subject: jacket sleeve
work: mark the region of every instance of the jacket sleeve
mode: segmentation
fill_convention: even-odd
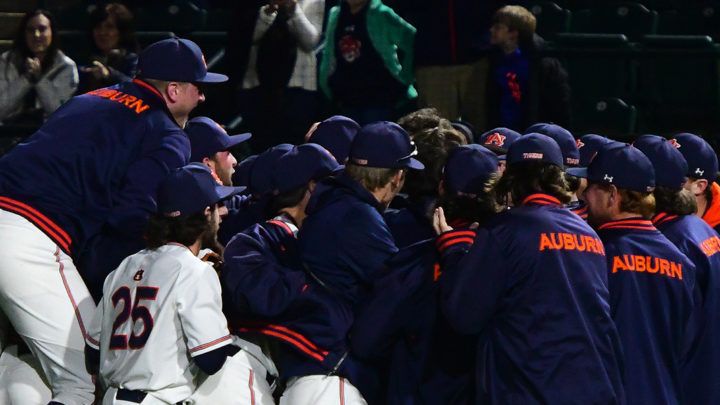
[[[501,246],[489,230],[481,228],[477,230],[477,235],[472,245],[465,254],[458,252],[459,243],[450,248],[441,251],[441,257],[442,275],[440,279],[441,287],[441,309],[452,326],[459,332],[465,334],[479,333],[483,328],[495,310],[504,290],[506,270],[503,262],[504,254],[497,246]]]
[[[376,278],[386,262],[397,250],[394,240],[383,218],[372,207],[364,207],[357,209],[349,210],[345,217],[343,222],[346,228],[346,232],[341,233],[342,242],[338,245],[343,249],[339,254],[354,272],[363,282],[370,284]]]
[[[288,21],[288,26],[289,30],[297,39],[299,48],[305,52],[311,52],[319,42],[321,35],[322,15],[324,8],[321,2],[309,2],[308,12],[313,14],[308,15],[300,4],[296,4],[295,13]],[[312,10],[310,7],[319,8],[319,10]]]
[[[395,28],[394,33],[398,54],[398,58],[400,58],[401,70],[398,76],[402,83],[408,85],[412,85],[415,79],[414,74],[414,58],[415,40],[416,28],[397,15],[394,11],[390,10],[391,12],[392,23]]]
[[[79,80],[77,69],[74,61],[61,54],[56,57],[60,59],[46,74],[42,76],[35,86],[39,102],[41,104],[46,116],[48,116],[58,108],[61,104],[70,99],[77,88]]]
[[[329,77],[333,72],[335,64],[335,32],[337,28],[339,14],[340,10],[340,6],[334,6],[329,12],[328,16],[322,53],[318,70],[318,81],[320,88],[325,96],[329,99],[332,99],[332,93],[329,86]]]
[[[19,74],[15,67],[10,61],[10,54],[5,52],[0,59],[0,120],[4,119],[16,112],[20,108],[23,98],[33,86],[27,77]]]
[[[301,270],[285,268],[276,259],[259,232],[259,225],[237,235],[228,245],[225,252],[225,262],[222,275],[223,285],[231,299],[235,310],[242,313],[249,309],[252,314],[270,317],[276,316],[285,311],[292,302],[303,290],[306,283],[304,274]]]

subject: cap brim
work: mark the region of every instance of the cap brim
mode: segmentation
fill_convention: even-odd
[[[480,145],[488,149],[498,155],[503,155],[507,153],[507,149],[505,148],[499,147],[495,145],[489,144],[482,144]]]
[[[410,158],[406,167],[413,169],[419,170],[423,170],[425,168],[424,164],[417,160],[413,158]]]
[[[501,154],[503,155],[498,155],[497,158],[499,160],[507,160],[507,154]]]
[[[588,171],[586,167],[580,168],[578,167],[574,167],[576,168],[566,168],[565,172],[570,175],[583,178],[587,178],[588,176]]]
[[[224,200],[232,196],[243,192],[246,188],[245,186],[233,187],[227,186],[217,185],[215,189],[218,195],[219,199],[217,202]]]
[[[244,133],[242,134],[238,134],[229,136],[230,140],[227,145],[227,148],[229,148],[239,144],[246,141],[252,137],[252,133]]]
[[[215,83],[224,82],[228,80],[228,76],[221,74],[208,72],[205,77],[201,79],[195,80],[195,82],[206,83]]]

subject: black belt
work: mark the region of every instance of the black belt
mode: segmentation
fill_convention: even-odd
[[[116,394],[116,399],[140,404],[144,400],[147,395],[147,392],[136,390],[130,390],[119,388]],[[182,400],[176,404],[177,405],[182,405]]]

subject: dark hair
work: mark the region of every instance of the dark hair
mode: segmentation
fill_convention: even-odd
[[[491,186],[501,176],[495,172],[487,182],[485,192],[477,196],[462,195],[445,193],[439,197],[435,204],[428,213],[429,217],[432,218],[432,210],[437,207],[443,207],[445,217],[448,223],[459,220],[471,223],[476,222],[482,225],[486,221],[491,217],[500,211],[500,206],[496,203],[496,199],[492,192]]]
[[[697,202],[695,197],[691,191],[685,189],[675,190],[665,187],[657,186],[654,191],[656,207],[656,213],[660,213],[663,212],[672,215],[689,215],[697,213]]]
[[[308,188],[308,184],[304,184],[290,190],[280,193],[272,198],[271,202],[267,207],[266,214],[266,218],[271,218],[277,215],[282,209],[297,206],[302,201]]]
[[[563,170],[559,167],[550,163],[533,161],[526,161],[522,162],[518,162],[508,165],[501,178],[493,184],[493,192],[498,203],[502,205],[508,204],[506,200],[508,193],[512,200],[513,204],[519,204],[527,197],[535,193],[544,193],[552,196],[556,198],[563,204],[567,204],[571,199],[572,194],[568,189]]]
[[[436,196],[438,191],[438,185],[442,176],[442,170],[445,163],[450,152],[459,146],[466,144],[466,139],[460,132],[452,128],[446,128],[434,127],[422,131],[416,134],[413,139],[417,147],[418,151],[416,159],[423,163],[425,167],[423,171],[412,170],[408,171],[403,191],[411,198],[415,198],[424,195]]]
[[[119,3],[111,3],[104,6],[99,6],[94,9],[90,16],[90,41],[91,53],[96,54],[101,53],[94,40],[93,33],[94,29],[100,26],[103,22],[109,18],[113,18],[119,33],[118,47],[125,50],[129,53],[138,51],[139,47],[135,31],[133,14],[123,5]]]
[[[409,113],[398,119],[397,124],[401,126],[412,137],[417,133],[426,129],[436,127],[439,125],[442,118],[438,110],[433,107],[427,107]]]
[[[582,183],[582,181],[580,177],[574,176],[566,173],[564,174],[566,182],[568,185],[568,190],[574,193],[579,189]]]
[[[151,215],[145,228],[146,246],[150,249],[155,249],[164,245],[170,242],[176,242],[188,246],[194,244],[197,240],[205,234],[212,231],[212,222],[208,219],[203,210],[186,218],[168,217],[161,214],[155,214]],[[215,210],[215,206],[211,206],[211,211]]]
[[[56,22],[55,18],[49,11],[43,9],[39,9],[25,14],[21,21],[15,34],[15,37],[11,49],[15,58],[14,62],[19,73],[22,74],[26,73],[26,68],[25,59],[29,57],[35,57],[29,48],[26,39],[26,29],[28,24],[31,19],[39,15],[43,15],[49,20],[51,33],[51,40],[44,58],[41,62],[41,66],[42,72],[45,72],[53,65],[58,54],[58,40]]]

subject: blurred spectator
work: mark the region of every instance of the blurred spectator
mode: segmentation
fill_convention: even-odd
[[[413,85],[414,79],[413,64],[415,28],[379,0],[344,0],[331,9],[327,20],[325,44],[319,70],[320,87],[331,102],[336,111],[357,121],[360,125],[383,120],[394,121],[418,95]]]
[[[488,126],[492,127],[501,126],[520,131],[532,122],[541,121],[551,122],[567,127],[570,119],[570,90],[566,73],[557,58],[539,57],[539,53],[545,46],[544,40],[535,33],[536,20],[532,13],[520,6],[505,6],[495,13],[490,31],[490,41],[494,48],[490,61],[486,106],[488,110]]]
[[[462,119],[478,129],[485,129],[485,97],[488,66],[487,56],[490,49],[488,30],[490,25],[493,12],[501,5],[499,1],[458,0],[450,1],[420,0],[414,2],[407,15],[408,21],[417,28],[415,55],[416,75],[419,107],[432,106],[437,108],[441,115],[451,120]]]
[[[56,26],[54,18],[47,10],[37,10],[25,15],[19,26],[11,48],[0,56],[0,125],[14,125],[38,128],[47,117],[72,96],[78,84],[78,75],[75,63],[61,52],[56,41]]]
[[[244,129],[254,134],[251,144],[256,152],[281,142],[299,143],[310,126],[316,121],[319,115],[320,103],[317,91],[317,61],[314,50],[321,38],[325,0],[270,0],[265,4],[252,8],[243,5],[241,13],[250,14],[255,18],[250,21],[248,14],[242,21],[247,21],[255,28],[251,31],[246,29],[240,34],[231,34],[231,44],[235,43],[234,39],[251,43],[250,47],[233,52],[247,52],[246,63],[237,72],[241,77],[239,99],[240,111],[245,122]]]
[[[80,81],[79,92],[82,93],[99,88],[106,87],[124,81],[130,80],[134,77],[137,64],[137,54],[139,46],[136,38],[133,15],[124,5],[117,3],[111,3],[103,7],[96,7],[90,16],[91,28],[91,39],[90,43],[91,55],[90,65],[80,67]]]

